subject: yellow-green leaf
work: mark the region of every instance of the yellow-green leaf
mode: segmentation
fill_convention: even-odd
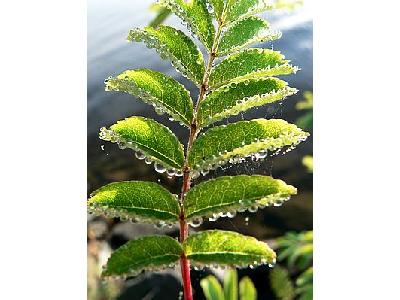
[[[249,109],[277,101],[282,100],[286,97],[296,93],[297,89],[289,87],[286,82],[276,78],[268,78],[254,79],[228,85],[222,87],[207,95],[205,99],[201,102],[197,116],[197,119],[200,127],[206,126],[230,116],[236,115]]]
[[[220,42],[217,55],[222,56],[237,51],[257,42],[263,42],[275,40],[281,38],[281,33],[278,31],[270,29],[269,23],[268,22],[257,17],[252,16],[244,19],[237,22],[228,29],[223,36]]]
[[[203,292],[207,300],[224,300],[224,296],[223,291],[221,285],[215,277],[211,275],[210,275],[200,281],[200,284],[203,290]]]
[[[130,70],[126,71],[114,78],[109,78],[106,82],[106,91],[116,91],[125,92],[137,97],[139,97],[145,102],[153,105],[157,112],[166,112],[176,120],[180,121],[187,125],[190,125],[193,115],[193,105],[188,91],[178,81],[159,72],[145,69],[140,69],[136,70]]]
[[[108,260],[107,264],[102,273],[103,276],[120,276],[125,277],[138,275],[143,270],[158,270],[174,266],[179,259],[182,253],[182,248],[178,241],[170,237],[164,236],[149,236],[130,241],[115,251]]]
[[[276,151],[286,146],[292,148],[307,138],[308,134],[296,126],[281,119],[255,119],[248,121],[241,121],[227,125],[223,125],[212,128],[204,133],[200,134],[193,144],[189,156],[189,165],[194,171],[200,171],[214,169],[227,163],[237,163],[242,161],[247,157],[257,154],[259,158],[265,158],[267,151]]]
[[[109,184],[100,188],[92,193],[88,201],[88,210],[99,215],[105,215],[111,217],[118,217],[124,220],[129,219],[138,222],[161,223],[173,223],[177,222],[179,215],[179,206],[177,198],[164,188],[156,183],[139,181],[127,181],[125,182],[118,182]]]
[[[212,47],[215,33],[215,29],[212,22],[212,17],[208,11],[205,0],[160,0],[159,4],[169,9],[185,22],[190,30],[197,35],[201,42],[204,44],[207,49],[211,49]]]
[[[227,0],[228,4],[226,10],[226,17],[225,19],[227,23],[236,21],[242,18],[269,10],[273,9],[273,4],[271,1],[261,0]]]
[[[103,127],[100,133],[100,138],[104,140],[113,142],[118,144],[121,149],[130,148],[136,151],[140,151],[137,155],[138,158],[145,159],[149,162],[153,161],[164,166],[166,168],[181,170],[183,166],[184,160],[183,146],[172,132],[170,129],[151,119],[135,116],[118,122],[111,126],[109,130]],[[158,168],[159,173],[166,170],[164,169]]]
[[[238,277],[236,269],[232,269],[227,271],[224,277],[224,295],[226,300],[238,300]]]
[[[213,264],[235,266],[243,266],[265,264],[274,264],[276,260],[276,254],[267,244],[252,237],[242,235],[238,233],[229,231],[211,230],[199,233],[190,235],[187,240],[183,243],[183,248],[186,255],[194,265],[201,266]]]
[[[239,286],[240,300],[257,300],[257,291],[255,288],[253,283],[250,278],[246,276],[242,278],[239,284]]]
[[[205,70],[203,55],[193,41],[181,31],[171,27],[163,25],[161,25],[156,29],[151,27],[147,27],[143,29],[136,29],[130,30],[128,37],[128,41],[136,41],[138,42],[143,41],[150,48],[155,48],[163,59],[170,59],[174,67],[185,76],[196,83],[201,84]]]
[[[185,199],[184,208],[186,218],[189,219],[204,217],[209,217],[214,220],[221,216],[235,217],[237,211],[243,211],[246,209],[252,210],[271,205],[280,205],[297,192],[296,188],[287,184],[281,180],[273,178],[269,176],[255,175],[251,176],[245,175],[240,175],[236,176],[225,176],[203,182],[189,190]]]
[[[252,49],[248,49],[238,53],[233,54],[224,59],[222,62],[213,68],[209,80],[209,85],[214,89],[232,82],[241,82],[250,79],[254,79],[262,77],[271,76],[284,75],[294,73],[298,70],[297,67],[290,65],[288,60],[279,52],[268,49],[262,49],[254,48]]]

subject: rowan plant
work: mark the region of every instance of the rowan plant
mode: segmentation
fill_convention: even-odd
[[[275,265],[276,254],[267,244],[254,238],[230,231],[212,230],[189,234],[188,225],[198,227],[205,219],[215,220],[221,217],[234,217],[236,213],[247,210],[254,212],[267,206],[278,206],[295,194],[296,188],[270,176],[254,175],[222,176],[191,186],[194,179],[227,164],[244,163],[251,158],[261,160],[266,158],[268,154],[288,151],[307,138],[308,134],[296,126],[281,119],[256,119],[240,121],[226,125],[213,124],[226,118],[266,104],[283,100],[298,91],[276,76],[295,73],[298,69],[277,50],[247,47],[256,43],[272,41],[281,37],[281,33],[270,28],[270,24],[255,14],[274,9],[274,5],[265,0],[159,0],[158,5],[169,9],[186,24],[192,36],[167,25],[131,29],[127,38],[129,42],[144,42],[148,48],[154,48],[163,59],[170,60],[175,69],[195,84],[198,89],[198,97],[194,102],[187,89],[176,80],[157,71],[145,69],[128,70],[117,76],[105,80],[106,90],[128,93],[152,105],[159,114],[167,113],[172,121],[177,121],[188,130],[188,142],[185,148],[169,128],[152,119],[140,116],[132,116],[100,130],[100,138],[117,144],[122,149],[129,148],[134,150],[137,158],[154,165],[155,171],[172,176],[183,177],[180,195],[174,195],[165,188],[153,182],[137,181],[115,182],[102,187],[91,194],[88,204],[89,212],[139,222],[153,223],[161,226],[179,223],[180,233],[179,240],[166,236],[145,236],[128,242],[112,254],[103,270],[103,276],[134,276],[145,270],[158,270],[180,264],[185,300],[193,299],[190,278],[190,267],[202,268],[206,266],[243,267],[265,264]]]

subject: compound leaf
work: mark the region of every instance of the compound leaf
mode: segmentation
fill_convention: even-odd
[[[237,51],[246,47],[254,43],[270,41],[278,39],[281,37],[281,33],[279,31],[271,30],[268,22],[257,17],[252,16],[244,19],[237,22],[228,29],[222,38],[219,46],[217,55],[221,56]]]
[[[230,116],[238,114],[252,108],[261,106],[270,103],[281,100],[288,96],[295,94],[297,89],[289,87],[286,82],[276,78],[268,78],[254,79],[228,85],[227,85],[215,90],[211,93],[201,102],[197,117],[198,122],[201,127],[206,126]]]
[[[178,241],[170,237],[164,236],[146,236],[135,240],[131,240],[115,251],[108,260],[107,264],[102,273],[103,276],[137,276],[142,270],[149,269],[153,270],[165,268],[174,264],[178,261],[182,253],[182,248]]]
[[[201,84],[205,70],[203,56],[198,47],[194,44],[192,40],[181,31],[169,26],[161,25],[157,29],[150,27],[142,29],[137,28],[129,31],[128,41],[143,41],[150,48],[155,48],[163,59],[170,59],[174,67],[185,76],[196,83]]]
[[[267,244],[252,237],[245,236],[235,232],[215,230],[210,230],[199,233],[190,235],[187,240],[183,243],[183,248],[186,255],[191,261],[194,264],[200,266],[214,264],[236,266],[244,266],[260,264],[274,264],[276,259],[276,254]]]
[[[273,178],[269,176],[255,175],[250,176],[246,175],[240,175],[236,176],[225,176],[203,182],[189,190],[185,199],[184,207],[186,219],[191,219],[197,217],[208,217],[217,218],[221,211],[229,211],[231,216],[235,215],[237,210],[242,211],[251,207],[262,207],[270,205],[279,205],[284,201],[288,200],[290,196],[296,194],[297,190],[292,186],[287,184],[281,180]]]
[[[242,278],[239,284],[239,286],[240,300],[257,300],[257,292],[253,283],[250,278],[246,276]]]
[[[188,91],[178,81],[159,72],[145,69],[140,69],[136,70],[130,70],[126,71],[114,78],[109,78],[106,82],[106,91],[119,91],[128,93],[134,96],[140,97],[145,102],[154,105],[157,111],[165,111],[175,119],[182,122],[187,125],[190,125],[193,115],[193,105]]]
[[[179,207],[177,199],[167,190],[163,187],[155,183],[139,181],[115,182],[104,186],[92,193],[88,201],[88,207],[89,211],[99,214],[103,214],[112,217],[119,217],[122,219],[129,219],[133,221],[141,221],[153,223],[157,222],[166,223],[173,223],[177,221],[179,216]]]
[[[117,122],[117,123],[111,126],[109,130],[103,127],[100,133],[100,138],[104,140],[113,142],[118,144],[121,149],[130,148],[136,151],[140,150],[147,156],[146,160],[154,161],[168,168],[181,170],[183,166],[184,160],[183,146],[169,128],[168,128],[153,120],[142,117],[135,116]],[[145,155],[141,154],[136,157],[144,159]]]
[[[297,72],[298,68],[289,64],[289,61],[284,59],[285,57],[279,52],[268,49],[251,48],[231,55],[226,58],[219,64],[213,68],[209,80],[209,85],[214,89],[232,82],[240,82],[248,79],[252,79],[269,76],[273,76],[289,74]]]
[[[159,4],[169,9],[185,22],[190,30],[197,35],[201,42],[205,45],[207,49],[211,49],[214,41],[215,29],[212,22],[212,17],[208,11],[205,0],[191,0],[187,1],[183,0],[160,0]]]
[[[223,291],[221,285],[215,277],[211,275],[210,275],[200,281],[200,284],[203,290],[203,292],[207,300],[224,300],[224,296]]]
[[[237,271],[234,269],[227,271],[224,277],[224,295],[225,295],[224,299],[231,300],[238,300],[238,278]]]
[[[194,142],[189,155],[189,166],[195,171],[209,170],[228,163],[235,163],[243,161],[245,158],[254,155],[259,158],[266,158],[266,151],[275,151],[286,146],[292,148],[307,138],[308,134],[296,126],[281,119],[272,119],[268,120],[262,119],[254,119],[249,121],[241,121],[227,125],[217,126],[201,134]]]

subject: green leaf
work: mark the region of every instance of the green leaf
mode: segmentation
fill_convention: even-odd
[[[237,51],[246,47],[254,43],[270,41],[278,39],[281,37],[281,33],[279,31],[271,30],[268,22],[257,17],[252,16],[236,22],[233,26],[228,29],[222,38],[219,46],[217,55],[222,56]]]
[[[257,292],[255,288],[253,283],[250,278],[246,276],[242,278],[239,284],[239,286],[240,300],[257,300]]]
[[[134,41],[138,42],[143,41],[150,48],[155,48],[160,55],[162,59],[170,59],[174,67],[185,76],[198,84],[201,84],[205,70],[203,56],[199,49],[190,38],[181,31],[171,27],[163,25],[160,25],[157,30],[151,27],[147,27],[143,30],[138,28],[129,31],[128,41]]]
[[[169,9],[185,22],[190,30],[197,35],[201,42],[205,45],[207,49],[211,49],[213,44],[215,32],[214,26],[212,22],[212,17],[209,13],[206,4],[205,0],[160,0],[159,4]]]
[[[272,205],[280,205],[284,201],[288,200],[290,196],[296,194],[297,190],[292,186],[287,184],[281,180],[273,178],[269,176],[255,175],[250,176],[246,175],[240,175],[236,176],[225,176],[203,182],[189,190],[185,199],[184,208],[186,218],[191,219],[205,216],[215,219],[221,216],[226,216],[224,212],[229,211],[228,216],[232,217],[239,211]]]
[[[229,270],[225,273],[224,280],[224,293],[225,297],[223,297],[227,300],[238,300],[238,277],[237,272],[234,268],[233,270]]]
[[[226,17],[225,19],[227,23],[236,21],[239,19],[244,18],[248,16],[257,14],[268,10],[272,10],[274,7],[271,1],[261,0],[228,0],[228,5],[226,9]]]
[[[262,264],[274,264],[276,259],[276,254],[267,244],[259,241],[252,237],[245,236],[234,232],[228,231],[210,230],[195,234],[190,235],[183,245],[184,251],[193,264],[201,267],[206,264],[214,264],[236,266],[244,266]]]
[[[174,223],[178,221],[180,211],[178,201],[176,197],[163,187],[155,183],[139,181],[129,181],[125,182],[120,182],[112,183],[102,187],[91,194],[88,203],[89,211],[99,214],[104,214],[111,217],[120,217],[121,219],[153,223],[161,221],[160,224],[167,223]]]
[[[184,161],[183,145],[179,142],[177,138],[170,129],[151,119],[135,116],[118,122],[110,127],[110,131],[103,127],[100,133],[100,138],[104,140],[113,142],[118,144],[121,149],[130,148],[136,151],[140,150],[142,152],[147,156],[146,160],[154,161],[168,168],[180,170],[182,169]],[[138,158],[144,159],[144,155],[139,152],[137,155]]]
[[[224,296],[221,285],[215,277],[211,275],[210,275],[200,281],[200,284],[203,290],[204,296],[205,296],[207,300],[224,300]]]
[[[211,93],[207,95],[205,99],[201,102],[198,113],[197,118],[200,127],[206,126],[230,116],[239,114],[252,108],[261,106],[270,103],[282,100],[286,97],[296,93],[297,89],[289,87],[286,82],[272,77],[270,78],[265,78],[249,80],[225,86],[215,90]]]
[[[278,299],[283,300],[290,300],[294,299],[294,295],[295,296],[293,283],[290,280],[289,274],[287,270],[281,267],[277,266],[272,270],[271,269],[270,278],[271,287],[275,294]]]
[[[211,5],[213,9],[213,13],[216,19],[220,21],[222,17],[222,13],[223,14],[226,0],[208,0],[209,4]]]
[[[142,98],[144,102],[154,105],[157,111],[165,111],[175,119],[180,121],[189,126],[193,117],[193,105],[188,91],[178,81],[159,72],[145,69],[140,69],[136,70],[130,70],[126,71],[114,78],[109,78],[106,82],[106,91],[118,91],[125,92],[138,97]]]
[[[257,158],[266,158],[266,151],[280,151],[279,149],[288,146],[290,150],[307,138],[308,134],[292,124],[280,119],[272,119],[268,120],[262,119],[255,119],[248,121],[241,121],[227,125],[217,126],[199,135],[193,144],[189,156],[189,165],[194,171],[192,172],[214,169],[227,163],[236,163],[241,162],[247,157],[253,156]]]
[[[237,82],[269,76],[273,76],[289,74],[297,72],[298,68],[289,64],[289,61],[284,59],[285,57],[279,52],[266,49],[252,48],[229,56],[216,66],[212,70],[209,80],[209,85],[214,89],[232,82]]]
[[[182,253],[182,248],[178,241],[170,237],[164,236],[148,236],[132,240],[125,244],[114,252],[108,260],[107,264],[101,275],[104,276],[137,276],[143,269],[156,270],[163,269],[170,266],[172,267],[179,259]]]
[[[162,7],[156,10],[157,14],[155,18],[150,22],[149,26],[155,28],[156,28],[161,24],[168,18],[171,13],[171,12],[169,9]]]

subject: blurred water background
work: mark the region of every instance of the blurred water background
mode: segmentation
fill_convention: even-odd
[[[161,116],[157,115],[152,107],[126,94],[104,91],[104,79],[110,76],[117,75],[126,69],[147,68],[166,73],[187,86],[193,97],[197,98],[197,92],[194,86],[173,69],[169,61],[161,60],[153,49],[148,49],[141,43],[127,43],[126,37],[130,28],[146,26],[155,15],[148,9],[154,0],[129,1],[125,0],[88,0],[88,73],[87,82],[88,104],[87,116],[88,174],[88,193],[99,187],[112,181],[131,180],[143,180],[156,181],[168,188],[171,192],[178,193],[182,178],[168,179],[166,175],[156,173],[152,167],[136,159],[133,152],[129,150],[121,150],[114,144],[104,142],[98,139],[99,127],[108,126],[121,119],[134,115],[138,115],[153,118],[171,128],[185,144],[187,131],[176,122],[169,122],[167,115]],[[281,207],[270,207],[253,214],[241,213],[234,219],[221,219],[217,222],[205,222],[200,229],[216,228],[237,231],[265,240],[272,239],[290,230],[300,231],[312,229],[312,176],[301,163],[303,156],[312,153],[312,135],[306,142],[301,144],[294,150],[283,156],[268,157],[266,161],[231,167],[213,172],[205,177],[200,177],[197,182],[224,174],[228,175],[257,173],[271,175],[297,187],[299,193]],[[299,89],[299,93],[280,103],[271,104],[242,114],[221,123],[258,117],[271,118],[283,118],[294,123],[304,112],[295,109],[295,104],[303,98],[303,91],[312,91],[312,21],[310,9],[305,5],[293,12],[277,12],[264,14],[274,28],[282,31],[282,38],[276,41],[262,44],[262,48],[272,48],[281,52],[302,70],[298,74],[284,77],[292,87]],[[109,251],[138,236],[163,232],[175,237],[178,229],[158,230],[149,225],[132,224],[88,216],[88,252],[97,254],[97,263],[104,261]],[[180,288],[175,272],[171,272],[170,276],[146,275],[120,284],[123,291],[117,299],[176,299]],[[260,296],[273,298],[265,284],[267,269],[261,267],[254,270],[243,270],[241,274],[250,274],[259,290]],[[174,15],[167,19],[166,23],[182,29],[184,28]],[[194,276],[194,288],[199,291],[198,279],[205,275],[200,273]],[[199,292],[195,299],[203,299]],[[89,299],[102,299],[92,295]],[[89,266],[89,273],[96,263]]]

